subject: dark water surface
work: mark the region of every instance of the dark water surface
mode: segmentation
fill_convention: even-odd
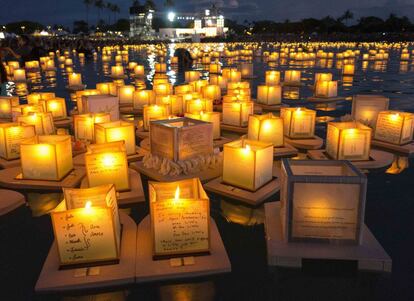
[[[283,269],[269,270],[267,266],[264,228],[263,224],[264,214],[263,207],[254,208],[211,197],[211,213],[218,226],[232,265],[232,273],[198,279],[189,279],[176,282],[163,282],[125,288],[111,296],[99,296],[103,299],[87,299],[77,296],[74,300],[251,300],[414,300],[414,264],[413,258],[414,216],[413,185],[414,169],[410,167],[412,160],[397,156],[393,169],[368,172],[368,187],[365,222],[393,260],[393,273],[382,275],[357,271],[355,263],[345,262],[306,261],[302,270]],[[8,293],[1,300],[60,300],[65,296],[53,296],[35,295],[33,289],[53,239],[53,233],[48,213],[57,203],[57,195],[29,195],[30,210],[23,209],[16,213],[17,218],[0,219],[2,239],[6,241],[0,245],[3,267],[0,272],[2,292]],[[391,99],[390,108],[414,112],[414,66],[412,61],[400,62],[398,50],[391,50],[389,61],[356,62],[356,74],[352,77],[342,77],[339,60],[325,61],[318,60],[308,64],[281,61],[271,67],[260,58],[254,58],[254,72],[257,76],[252,82],[254,96],[258,84],[264,82],[264,70],[301,69],[303,86],[286,95],[297,99],[284,99],[285,103],[293,106],[304,105],[314,109],[305,99],[312,94],[308,86],[312,84],[315,72],[332,72],[335,80],[340,80],[338,95],[347,97],[360,93],[383,94]],[[56,95],[67,99],[68,107],[72,108],[74,103],[70,99],[70,95],[66,89],[66,74],[64,69],[58,68],[55,74],[37,74],[37,83],[29,85],[28,89],[32,91],[55,91]],[[87,59],[83,64],[76,58],[74,70],[82,73],[83,81],[90,88],[94,88],[96,83],[110,80],[108,76],[108,66],[104,66],[99,55],[97,61]],[[318,116],[328,116],[336,118],[350,113],[351,102],[347,99],[330,110],[318,110]],[[130,59],[151,68],[156,57],[142,52],[130,50]],[[128,211],[138,224],[148,212],[147,205],[138,205]],[[176,84],[183,81],[183,75],[171,69],[168,73]],[[323,138],[326,133],[326,123],[318,123],[317,134]],[[223,64],[227,65],[230,61],[222,59]],[[148,76],[147,85],[152,77]],[[96,292],[84,292],[91,295]]]

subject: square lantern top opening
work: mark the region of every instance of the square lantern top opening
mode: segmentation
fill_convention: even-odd
[[[237,149],[244,148],[254,152],[262,150],[270,146],[273,148],[273,144],[271,143],[263,142],[254,140],[242,139],[238,140],[225,144],[224,147],[229,148],[233,148]]]
[[[315,179],[320,177],[336,179],[341,178],[342,180],[346,179],[350,181],[363,178],[365,179],[365,175],[363,174],[349,162],[345,160],[293,160],[283,159],[283,165],[285,168],[287,174],[292,177],[305,178],[309,181],[309,178],[315,178]],[[355,182],[359,182],[358,180]]]
[[[350,121],[348,122],[329,122],[329,125],[331,125],[341,130],[355,129],[366,130],[371,130],[371,128],[359,122],[355,121]]]
[[[209,122],[194,119],[186,117],[179,117],[181,118],[176,118],[159,120],[151,121],[151,124],[163,125],[164,126],[174,128],[179,128],[196,126],[202,124],[208,124]]]

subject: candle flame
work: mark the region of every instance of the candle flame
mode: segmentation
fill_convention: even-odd
[[[394,121],[398,120],[399,116],[400,116],[399,113],[396,113],[391,115],[391,119]]]
[[[180,190],[179,186],[177,186],[175,193],[175,195],[174,200],[177,201],[179,200]]]
[[[87,201],[85,204],[85,209],[89,209],[93,206],[92,205],[91,201]]]

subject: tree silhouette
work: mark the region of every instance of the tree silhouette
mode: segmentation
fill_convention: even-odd
[[[101,13],[102,11],[105,7],[106,6],[104,1],[102,0],[96,0],[94,1],[94,5],[98,10],[98,22],[96,23],[99,23],[101,19]]]
[[[345,21],[345,25],[348,26],[348,22],[349,20],[354,18],[354,15],[349,9],[345,11],[338,19],[339,22],[341,22]]]
[[[170,8],[174,6],[174,4],[173,0],[165,0],[164,5],[165,7]]]
[[[91,6],[94,2],[94,0],[83,0],[83,2],[86,8],[86,23],[89,24],[89,12],[90,4]]]
[[[145,4],[144,4],[147,10],[155,10],[156,8],[156,6],[153,0],[146,0]]]

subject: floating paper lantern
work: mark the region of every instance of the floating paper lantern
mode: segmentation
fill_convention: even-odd
[[[128,170],[128,164],[124,141],[119,141],[117,142],[98,144],[93,144],[89,145],[85,156],[86,172],[89,186],[92,187],[108,184],[114,184],[117,191],[125,191],[130,189],[130,182]]]
[[[169,95],[173,93],[173,89],[171,84],[167,83],[161,83],[153,86],[153,89],[157,97],[158,96],[164,96]]]
[[[16,159],[20,157],[20,143],[26,139],[36,136],[34,125],[20,125],[17,123],[0,123],[0,157],[7,160],[11,160]]]
[[[35,126],[35,130],[37,135],[50,135],[55,133],[54,123],[53,121],[53,117],[51,113],[43,112],[45,113],[30,113],[27,115],[17,116],[17,122],[24,125],[33,125]]]
[[[50,112],[52,114],[53,118],[58,119],[66,118],[67,117],[67,113],[65,99],[60,97],[56,97],[54,98],[45,100],[44,102],[45,104],[46,112]]]
[[[362,237],[362,232],[364,220],[365,203],[367,180],[365,176],[349,162],[328,160],[324,161],[294,160],[282,159],[281,188],[281,211],[282,231],[284,240],[288,242],[317,243],[323,243],[336,245],[341,244],[360,244]]]
[[[18,116],[24,115],[28,115],[30,113],[39,113],[44,112],[43,107],[43,106],[39,104],[37,105],[31,105],[27,104],[25,105],[20,105],[12,107],[12,117],[13,121],[16,121]]]
[[[174,87],[174,94],[179,95],[190,93],[194,92],[194,87],[190,84],[186,84],[184,85],[179,85]]]
[[[239,70],[241,74],[241,78],[252,78],[254,74],[253,71],[253,65],[252,63],[248,63],[244,62],[245,63],[240,63],[239,68]]]
[[[71,136],[52,135],[45,135],[43,136],[35,136],[21,142],[20,149],[21,160],[22,176],[25,179],[39,180],[60,181],[73,170],[72,157],[72,151]]]
[[[123,66],[112,66],[111,69],[111,76],[114,77],[119,78],[123,78],[124,76],[124,70]]]
[[[191,82],[189,83],[193,86],[194,92],[202,93],[201,92],[203,87],[207,86],[208,84],[209,86],[209,81],[207,80],[198,80],[196,81]]]
[[[226,78],[220,75],[214,74],[210,74],[210,78],[209,83],[213,85],[217,85],[220,86],[221,89],[225,89],[227,86],[228,82]]]
[[[227,86],[227,94],[230,95],[251,95],[250,83],[248,82],[229,82]]]
[[[35,70],[40,69],[39,61],[32,60],[34,61],[26,61],[25,64],[25,68],[28,70]]]
[[[110,113],[95,113],[93,114],[82,114],[73,116],[74,130],[74,135],[76,140],[84,140],[92,142],[96,141],[95,140],[95,124],[104,123],[110,122]]]
[[[178,57],[174,56],[172,58],[171,56],[170,64],[173,65],[177,65],[179,61]]]
[[[257,89],[257,102],[263,104],[270,105],[274,105],[281,104],[282,94],[282,90],[281,86],[275,85],[271,86],[263,85],[259,85]]]
[[[300,107],[296,108],[282,108],[280,115],[284,122],[284,132],[285,136],[295,139],[295,138],[302,139],[309,138],[313,138],[314,136],[315,129],[316,111]]]
[[[138,77],[144,77],[145,75],[145,70],[143,65],[138,65],[134,67],[134,75]]]
[[[379,112],[388,110],[389,106],[389,98],[379,95],[357,95],[353,97],[352,106],[352,115],[353,119],[371,127],[375,128],[375,126]]]
[[[265,84],[268,86],[279,85],[280,83],[280,73],[279,71],[275,71],[271,70],[272,71],[266,71],[265,76]]]
[[[327,127],[326,150],[329,156],[336,160],[347,160],[354,161],[369,160],[372,129],[358,122],[329,122]]]
[[[397,145],[403,145],[408,143],[412,141],[413,133],[413,125],[414,119],[413,114],[409,113],[402,112],[396,111],[383,111],[378,114],[374,136],[374,139]]]
[[[68,77],[69,86],[78,86],[82,85],[82,78],[81,74],[74,73],[70,73]]]
[[[255,191],[263,186],[272,180],[273,158],[273,146],[271,143],[249,140],[238,140],[225,144],[223,154],[223,182],[246,190]]]
[[[333,77],[332,78],[332,73],[315,73],[315,81],[314,79],[315,84],[320,81],[332,81]]]
[[[253,102],[223,102],[223,124],[231,125],[233,126],[244,127],[248,125],[248,117],[253,114],[254,106]]]
[[[272,114],[266,114],[264,115],[250,115],[248,123],[248,136],[247,136],[249,140],[261,141],[263,142],[272,143],[274,147],[280,147],[284,145],[284,128],[283,119]]]
[[[221,65],[218,63],[211,63],[209,66],[209,73],[212,74],[217,74],[221,73]]]
[[[156,63],[154,64],[155,72],[158,73],[166,73],[167,71],[167,64],[163,63]]]
[[[95,125],[95,140],[97,144],[101,143],[105,143],[119,141],[124,141],[127,155],[132,155],[136,154],[135,133],[135,126],[132,122],[118,121],[109,122],[96,124]]]
[[[110,82],[109,91],[110,92],[109,94],[113,96],[118,96],[119,88],[125,85],[124,80],[122,79],[116,79],[118,80],[114,80],[111,84]]]
[[[79,110],[79,113],[109,113],[111,116],[111,120],[114,121],[119,120],[119,101],[118,97],[111,96],[107,95],[85,95],[81,97],[82,106],[82,110]]]
[[[110,93],[110,84],[112,83],[103,82],[105,83],[97,83],[96,86],[96,90],[98,90],[100,94],[109,95]]]
[[[146,105],[155,104],[155,94],[153,90],[136,90],[135,92],[134,90],[133,101],[133,105],[134,109],[141,109]]]
[[[153,182],[149,182],[149,196],[153,253],[153,257],[166,256],[181,256],[199,254],[208,253],[210,249],[210,222],[209,199],[203,188],[199,179],[194,178],[185,180],[165,183]],[[175,231],[176,226],[181,231]]]
[[[119,99],[120,104],[133,104],[133,96],[135,89],[135,87],[131,85],[127,85],[119,87],[118,93]]]
[[[354,75],[355,71],[355,65],[351,64],[345,64],[343,67],[342,74],[345,75]]]
[[[74,189],[63,188],[64,198],[63,202],[51,213],[51,217],[59,259],[60,267],[70,267],[82,265],[101,265],[106,262],[111,263],[119,260],[121,252],[120,248],[121,242],[121,227],[117,205],[116,192],[113,185],[103,185],[101,186],[92,188]]]
[[[19,105],[19,98],[17,97],[11,96],[0,96],[0,118],[12,119],[12,108]]]
[[[194,99],[186,101],[186,108],[185,112],[187,113],[191,113],[196,114],[202,111],[205,112],[212,112],[213,110],[213,101],[210,99]]]
[[[213,153],[213,125],[210,123],[183,117],[185,118],[179,118],[154,121],[151,122],[150,138],[150,144],[151,154],[155,155],[175,161],[187,160],[199,155],[208,155]]]
[[[221,133],[220,122],[221,114],[218,112],[204,112],[202,111],[197,114],[194,114],[186,113],[185,116],[186,117],[193,119],[201,120],[207,122],[209,122],[213,124],[213,139],[218,139],[221,137]]]
[[[24,69],[14,69],[13,74],[13,80],[16,82],[25,82],[26,80],[26,73]]]
[[[318,97],[327,97],[325,98],[333,97],[337,97],[337,81],[317,81],[315,85],[315,96]]]
[[[237,71],[237,69],[233,68],[223,68],[222,71],[222,76],[227,79],[228,82],[240,82],[242,77],[241,76],[241,72]]]
[[[168,110],[169,114],[178,115],[182,115],[184,110],[183,107],[183,97],[179,95],[167,95],[157,99],[157,105],[164,105],[168,107]]]
[[[285,71],[285,75],[284,82],[287,84],[291,84],[296,85],[300,84],[301,80],[301,71],[295,70],[287,70]]]
[[[216,103],[220,102],[221,100],[221,91],[220,86],[216,85],[209,85],[202,87],[201,91],[203,98],[211,99],[212,100]]]
[[[155,120],[164,119],[168,118],[169,114],[168,111],[168,107],[163,105],[147,105],[149,106],[144,106],[143,113],[143,126],[144,130],[148,131],[150,127],[150,121]]]
[[[196,71],[185,71],[185,81],[188,83],[195,81],[197,81],[199,80],[201,75],[200,72]]]

